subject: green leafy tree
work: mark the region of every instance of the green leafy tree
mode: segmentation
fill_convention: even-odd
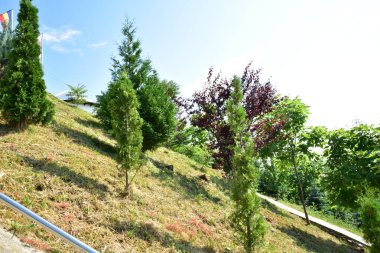
[[[41,123],[46,124],[51,121],[54,113],[53,105],[47,98],[46,87],[43,78],[43,72],[39,57],[40,57],[40,48],[38,44],[38,40],[39,32],[38,27],[38,9],[32,5],[31,0],[20,0],[20,10],[18,16],[18,24],[13,38],[12,49],[9,53],[8,62],[4,70],[4,74],[0,82],[0,103],[2,114],[9,123],[17,126],[22,129],[33,123]]]
[[[129,187],[132,181],[129,178],[129,172],[135,169],[139,166],[141,158],[141,151],[143,138],[141,128],[143,122],[139,115],[138,111],[139,103],[131,82],[126,76],[120,76],[118,80],[114,81],[110,86],[110,94],[117,94],[116,96],[112,96],[108,104],[111,117],[112,131],[117,141],[117,147],[119,159],[122,167],[125,171],[125,193],[129,194]]]
[[[85,100],[87,91],[85,85],[78,84],[77,86],[67,85],[68,86],[70,90],[67,94],[68,97],[70,101],[77,105],[82,104],[87,100]]]
[[[232,132],[235,145],[231,147],[232,151],[232,174],[233,176],[231,190],[231,197],[234,202],[234,209],[231,222],[233,227],[237,233],[240,241],[243,242],[246,252],[252,252],[260,243],[263,239],[266,230],[263,217],[259,213],[259,209],[261,205],[260,199],[256,194],[258,183],[259,173],[258,169],[255,165],[254,143],[248,130],[248,121],[246,112],[242,104],[243,98],[241,83],[239,78],[235,77],[232,82],[233,90],[230,98],[227,103],[227,110],[226,115],[228,124]]]
[[[274,156],[270,157],[262,158],[258,159],[258,165],[260,169],[260,173],[259,190],[267,195],[277,198],[291,200],[295,196],[294,192],[298,191],[294,187],[294,179],[291,172],[287,167],[283,165],[282,161]]]
[[[300,173],[300,163],[303,163],[302,169],[306,169],[309,163],[304,164],[310,154],[308,151],[310,142],[302,138],[302,132],[305,128],[305,124],[308,118],[309,111],[307,106],[297,98],[293,99],[285,98],[276,105],[274,110],[264,116],[269,124],[274,121],[283,121],[283,128],[277,141],[273,142],[261,150],[261,155],[264,157],[273,156],[280,160],[283,166],[287,167],[291,166],[294,172],[295,178],[298,188],[300,203],[301,201],[303,207],[307,224],[310,224],[305,203],[305,196],[303,184],[302,175],[307,173]]]
[[[342,129],[331,131],[329,135],[328,146],[325,153],[327,160],[327,171],[323,181],[325,186],[328,191],[328,195],[332,202],[347,208],[360,211],[363,223],[362,226],[365,238],[372,243],[371,252],[379,252],[380,248],[380,128],[369,125],[361,124],[348,130]]]
[[[277,142],[273,143],[275,147],[268,148],[259,160],[260,168],[260,190],[271,196],[278,198],[285,199],[296,203],[300,202],[297,181],[294,171],[292,161],[289,156],[290,152],[286,148],[285,136],[281,137],[281,142]],[[321,207],[320,202],[316,201],[315,194],[323,195],[323,190],[321,190],[321,177],[323,173],[324,163],[323,152],[321,148],[325,139],[319,135],[328,130],[321,127],[310,127],[302,130],[298,135],[296,150],[297,152],[297,165],[299,168],[299,173],[307,205],[310,203],[311,205]]]
[[[207,143],[209,139],[209,135],[208,132],[197,127],[191,126],[185,126],[186,122],[182,122],[185,124],[179,124],[175,132],[168,141],[167,146],[174,151],[185,155],[198,162],[207,166],[212,165],[213,160],[207,146]]]
[[[177,109],[172,97],[179,90],[172,82],[160,81],[157,73],[151,66],[151,61],[142,58],[141,42],[135,38],[135,34],[136,30],[133,24],[130,20],[126,19],[122,32],[124,38],[119,46],[119,57],[113,57],[112,76],[113,80],[117,80],[121,73],[125,73],[130,80],[136,92],[138,100],[142,106],[138,109],[143,121],[143,125],[142,129],[143,137],[143,151],[154,149],[169,139],[171,133],[175,130]],[[97,97],[98,103],[96,114],[106,129],[111,129],[111,118],[107,104],[112,97],[107,91]]]
[[[361,124],[348,130],[342,129],[334,130],[329,133],[328,146],[326,150],[327,166],[328,170],[325,177],[324,184],[329,192],[329,198],[335,203],[345,207],[349,207],[358,208],[360,204],[357,199],[367,194],[368,189],[380,189],[380,170],[379,166],[380,162],[380,129],[373,126]]]

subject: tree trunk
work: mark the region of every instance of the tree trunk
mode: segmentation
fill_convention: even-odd
[[[297,180],[298,185],[299,189],[300,199],[303,206],[303,209],[304,211],[307,224],[310,225],[310,223],[304,199],[304,195],[301,183],[298,172],[296,161],[296,154],[294,148],[294,146],[293,145],[291,149],[292,153],[292,158],[293,166]]]
[[[125,168],[125,193],[127,197],[129,194],[129,179],[128,172],[128,168]]]
[[[20,120],[17,124],[17,129],[18,131],[22,131],[26,129],[28,125],[28,122],[26,118],[24,118]]]
[[[251,253],[252,251],[252,243],[253,245],[252,238],[251,224],[250,220],[251,222],[251,217],[247,217],[246,220],[247,237],[246,251],[247,253]]]

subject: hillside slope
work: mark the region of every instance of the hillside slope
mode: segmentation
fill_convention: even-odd
[[[122,197],[123,185],[123,173],[118,170],[114,148],[114,141],[101,130],[98,122],[90,114],[51,97],[56,106],[55,123],[48,127],[34,126],[23,132],[14,132],[0,120],[0,172],[5,174],[0,181],[0,190],[48,220],[101,252],[242,252],[242,248],[235,244],[228,218],[231,208],[225,182],[219,172],[198,164],[184,156],[164,148],[149,153],[146,165],[141,168],[136,177],[132,189],[134,194],[128,199]],[[261,211],[269,225],[266,241],[259,252],[360,252],[314,226],[305,226],[303,221],[266,204]],[[0,205],[0,226],[13,231],[24,241],[40,249],[50,252],[74,252],[71,247],[14,212]],[[203,181],[197,177],[205,173],[211,182]],[[174,165],[174,173],[166,170],[164,165]]]

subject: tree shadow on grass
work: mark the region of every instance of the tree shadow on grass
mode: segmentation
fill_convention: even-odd
[[[16,128],[9,125],[4,122],[1,121],[1,118],[0,121],[0,137],[6,136],[7,135],[11,133],[15,133],[19,131]]]
[[[100,129],[102,129],[102,127],[101,123],[94,120],[84,119],[83,119],[79,117],[78,117],[74,119],[76,120],[75,121],[82,125],[86,127]]]
[[[230,184],[228,180],[229,179],[219,177],[217,176],[211,176],[210,178],[211,182],[212,182],[217,186],[219,190],[225,192],[230,190]]]
[[[167,165],[155,160],[151,159],[150,160],[156,167],[160,169],[159,172],[152,173],[153,176],[163,181],[168,182],[167,185],[171,187],[174,191],[178,192],[178,186],[180,186],[187,197],[193,199],[196,197],[202,196],[211,201],[215,203],[220,203],[221,199],[215,196],[212,196],[203,185],[200,179],[195,177],[190,177],[177,173],[167,170]]]
[[[65,166],[60,166],[53,162],[49,162],[45,159],[37,160],[33,158],[24,156],[22,161],[33,168],[32,169],[36,171],[48,173],[54,176],[60,177],[63,181],[70,184],[74,184],[81,188],[82,188],[89,192],[89,193],[98,195],[100,197],[105,197],[106,192],[108,192],[108,188],[107,185],[100,183],[96,180],[88,177],[78,172],[76,172]]]
[[[111,145],[100,140],[99,139],[84,132],[79,131],[75,129],[69,128],[65,126],[56,124],[54,127],[54,131],[57,133],[62,134],[62,133],[71,138],[74,142],[89,148],[95,150],[104,155],[109,156],[115,159],[116,153],[115,147]]]
[[[278,215],[288,218],[293,218],[293,217],[286,213],[282,211],[277,207],[273,204],[267,201],[262,199],[261,202],[262,200],[262,207],[269,210],[270,211],[276,214],[277,215]]]
[[[161,170],[166,170],[168,166],[167,164],[160,162],[151,158],[148,158],[149,161],[156,167]]]
[[[362,252],[361,250],[351,247],[347,245],[341,245],[334,242],[333,241],[320,238],[317,237],[293,226],[294,227],[278,227],[279,230],[293,238],[298,245],[304,248],[309,252],[322,253],[338,253],[342,252],[353,253],[357,253]]]
[[[136,237],[147,242],[147,243],[151,244],[154,242],[158,242],[164,247],[174,247],[177,251],[182,252],[188,252],[211,253],[217,252],[212,248],[207,246],[205,247],[199,247],[191,245],[188,241],[183,240],[179,240],[173,237],[174,236],[162,230],[158,226],[148,222],[146,223],[134,223],[122,221],[115,221],[110,225],[110,229],[118,233],[127,233],[127,236],[132,237]]]
[[[205,173],[207,172],[204,165],[198,166],[194,164],[189,165],[195,170]]]

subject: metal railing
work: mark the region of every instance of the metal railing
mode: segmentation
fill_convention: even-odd
[[[0,193],[0,202],[3,202],[7,206],[17,212],[25,216],[32,221],[36,222],[49,232],[50,232],[61,238],[79,250],[83,252],[96,253],[100,253],[64,231],[52,224],[47,221],[30,210],[2,193]]]

